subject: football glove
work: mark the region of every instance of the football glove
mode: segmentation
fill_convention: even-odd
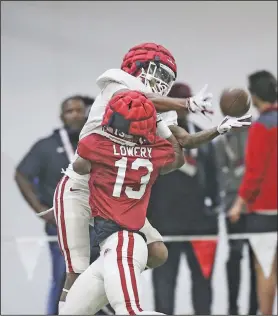
[[[237,128],[246,127],[251,125],[251,120],[252,116],[251,114],[247,114],[243,116],[238,118],[234,117],[226,116],[219,125],[218,124],[217,130],[219,133],[220,134],[224,134],[228,132],[233,128]]]

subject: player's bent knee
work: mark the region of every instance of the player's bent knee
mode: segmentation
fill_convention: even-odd
[[[168,255],[168,250],[164,243],[161,241],[158,241],[148,244],[148,259],[147,266],[150,268],[154,268],[158,267],[162,265],[167,261]]]

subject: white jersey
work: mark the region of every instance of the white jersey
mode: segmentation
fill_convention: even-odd
[[[141,82],[138,78],[134,77],[123,71],[119,69],[110,69],[100,76],[97,80],[97,84],[101,90],[95,101],[91,107],[88,118],[85,124],[80,133],[79,139],[83,138],[90,134],[95,133],[102,134],[102,130],[101,125],[106,106],[107,104],[115,93],[120,90],[135,90],[139,91],[143,93],[152,93],[152,91]],[[89,175],[80,175],[75,172],[72,167],[72,162],[75,161],[78,156],[76,152],[72,161],[69,165],[65,172],[65,174],[71,178],[80,182],[86,186],[88,185]],[[171,125],[177,125],[177,115],[176,111],[169,111],[160,114],[162,118],[168,126]]]

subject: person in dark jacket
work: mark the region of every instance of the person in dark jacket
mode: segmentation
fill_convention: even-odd
[[[253,123],[249,130],[248,134],[245,159],[245,171],[236,196],[228,212],[231,222],[236,223],[241,217],[242,212],[247,212],[246,219],[246,232],[252,234],[249,239],[253,253],[253,260],[255,265],[258,301],[260,313],[264,315],[271,315],[273,311],[273,307],[277,288],[277,224],[278,218],[277,211],[278,207],[277,192],[277,124],[278,117],[277,106],[277,80],[272,74],[267,71],[259,71],[252,74],[248,77],[249,85],[249,90],[251,94],[253,103],[260,114],[258,119]]]
[[[210,235],[216,237],[218,233],[217,218],[213,210],[219,205],[219,194],[216,169],[214,146],[210,143],[201,146],[197,149],[184,149],[185,163],[179,170],[158,178],[152,190],[148,211],[148,217],[153,226],[164,236]],[[168,248],[168,259],[166,263],[153,271],[153,279],[155,303],[155,309],[168,315],[174,313],[175,292],[178,269],[181,254],[185,252],[191,273],[192,283],[192,292],[194,313],[198,315],[210,314],[212,299],[211,277],[216,245],[216,240],[191,240],[193,241],[165,242]],[[169,97],[185,98],[191,95],[190,87],[181,83],[175,83],[169,93]],[[193,133],[201,131],[199,127],[192,123],[185,117],[179,117],[178,124],[188,132]]]
[[[37,214],[51,208],[53,203],[53,197],[56,186],[62,176],[61,172],[62,168],[66,168],[73,156],[77,146],[80,131],[85,123],[86,118],[87,108],[94,100],[87,97],[85,98],[76,95],[68,98],[61,103],[61,119],[63,127],[55,130],[51,135],[45,138],[38,140],[20,162],[15,171],[15,180],[25,200],[33,210]],[[64,282],[65,274],[65,267],[64,258],[61,253],[57,242],[49,242],[52,264],[52,279],[47,308],[47,314],[52,315],[58,313],[58,303]],[[40,217],[45,221],[45,231],[48,236],[57,236],[57,230],[53,212],[50,212]]]

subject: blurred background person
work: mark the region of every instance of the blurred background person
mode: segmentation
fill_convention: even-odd
[[[236,223],[239,219],[243,211],[247,210],[245,229],[247,233],[254,233],[249,238],[253,253],[256,275],[258,303],[260,312],[264,315],[271,315],[273,311],[273,307],[277,288],[277,181],[277,79],[270,73],[266,71],[259,71],[252,74],[248,77],[249,85],[249,90],[251,94],[253,103],[260,114],[258,120],[251,125],[248,134],[245,162],[245,172],[239,188],[238,193],[228,213],[231,222]]]
[[[248,129],[243,129],[240,131],[234,131],[218,138],[215,144],[217,163],[219,170],[219,186],[224,199],[222,200],[225,213],[229,210],[236,196],[244,171],[244,163],[245,149]],[[228,293],[228,311],[229,315],[239,315],[238,302],[241,275],[241,261],[243,254],[243,246],[247,243],[249,255],[250,253],[250,246],[247,240],[233,239],[229,239],[229,256],[226,264]],[[249,263],[250,275],[250,282],[249,315],[256,315],[258,307],[257,305],[254,266],[250,255]],[[227,222],[227,234],[240,233],[244,233],[245,225],[245,219],[243,218],[237,223],[232,225],[228,219]]]
[[[185,164],[179,170],[158,178],[152,190],[148,211],[148,217],[151,223],[163,235],[171,236],[178,235],[186,236],[193,235],[210,235],[217,236],[217,220],[212,211],[219,203],[219,197],[216,168],[215,152],[212,143],[201,145],[198,149],[184,149]],[[185,253],[191,274],[192,286],[192,293],[194,313],[198,315],[210,314],[211,310],[212,296],[211,278],[216,246],[216,240],[194,240],[193,241],[171,242],[166,242],[168,250],[168,259],[164,265],[153,270],[153,277],[155,309],[169,315],[174,313],[176,284],[181,253]],[[181,83],[175,83],[170,91],[169,97],[186,98],[191,96],[191,90],[188,85]],[[183,116],[179,116],[177,124],[190,133],[198,132],[202,130]],[[210,202],[205,205],[205,200]]]
[[[37,214],[51,208],[53,203],[53,197],[56,186],[62,176],[61,172],[63,168],[66,168],[73,156],[77,146],[80,132],[85,122],[86,118],[87,108],[93,103],[94,99],[77,95],[68,98],[62,102],[60,117],[64,127],[54,130],[51,135],[36,142],[20,162],[15,171],[15,180],[25,200],[33,210]],[[64,258],[59,248],[58,242],[52,240],[49,244],[52,264],[52,278],[47,307],[47,314],[52,315],[58,313],[58,303],[64,283],[65,273],[65,265]],[[50,212],[40,217],[45,221],[45,231],[48,236],[57,236],[57,230],[53,212]]]

